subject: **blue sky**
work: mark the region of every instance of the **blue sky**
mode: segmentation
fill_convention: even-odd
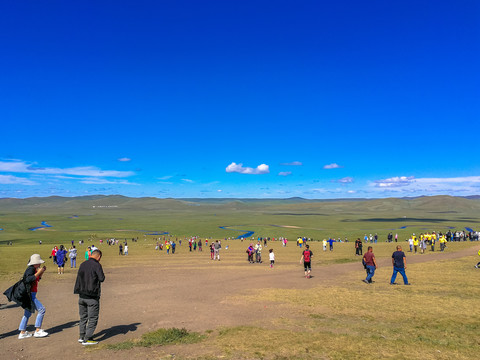
[[[100,194],[165,197],[372,198],[446,194],[451,195],[480,194],[479,130],[480,110],[480,3],[476,1],[333,1],[84,1],[9,1],[0,4],[0,69],[0,116],[2,126],[0,148],[0,197],[65,196]]]

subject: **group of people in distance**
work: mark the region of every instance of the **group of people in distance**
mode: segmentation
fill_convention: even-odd
[[[429,233],[421,234],[418,238],[414,232],[408,240],[409,246],[409,252],[413,252],[416,254],[419,249],[421,254],[425,253],[427,246],[431,246],[431,251],[435,251],[435,244],[438,243],[440,244],[440,251],[443,252],[446,247],[447,243],[447,239],[445,235],[441,233],[437,234],[435,232]]]
[[[258,241],[257,244],[250,243],[249,247],[247,248],[246,252],[248,256],[247,257],[248,262],[252,264],[255,263],[262,263],[262,249],[263,249],[262,245],[260,241]]]
[[[73,244],[67,252],[66,248],[61,244],[60,247],[54,246],[51,253],[50,257],[53,261],[54,265],[57,265],[58,271],[57,269],[58,274],[64,274],[64,270],[65,264],[70,257],[70,268],[76,268],[77,249]]]
[[[210,248],[211,260],[216,260],[220,261],[220,256],[221,242],[218,240],[215,241],[210,244]]]

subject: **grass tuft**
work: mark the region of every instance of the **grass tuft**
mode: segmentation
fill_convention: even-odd
[[[180,329],[176,328],[171,328],[169,329],[159,329],[153,332],[143,334],[140,339],[130,340],[116,344],[107,345],[106,348],[112,350],[126,350],[131,349],[134,347],[143,347],[160,346],[176,344],[191,344],[201,342],[205,337],[205,336],[195,332],[190,332],[184,328]]]

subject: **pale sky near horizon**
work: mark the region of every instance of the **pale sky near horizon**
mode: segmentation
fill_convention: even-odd
[[[0,3],[1,56],[0,107],[2,134],[0,145],[0,197],[71,196],[95,194],[162,197],[331,198],[374,198],[431,195],[480,195],[479,131],[480,127],[480,2],[476,1],[304,1],[72,1],[6,1]]]

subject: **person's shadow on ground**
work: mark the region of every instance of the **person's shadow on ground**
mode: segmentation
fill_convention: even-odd
[[[54,335],[52,334],[58,333],[64,330],[65,329],[73,327],[78,325],[78,321],[72,321],[67,323],[50,328],[45,331],[47,331],[49,335]],[[20,330],[16,329],[7,333],[0,334],[0,339],[2,339],[11,336],[15,336],[19,334],[19,331]],[[32,324],[26,329],[32,332],[36,330],[35,329]]]
[[[19,334],[19,330],[17,329],[14,330],[7,333],[0,334],[0,339],[1,339],[11,336],[17,335]]]
[[[50,335],[54,335],[52,334],[58,333],[64,330],[64,329],[71,328],[77,326],[78,326],[79,322],[78,320],[74,321],[71,321],[64,324],[53,327],[46,330],[49,334]]]
[[[112,327],[108,329],[105,329],[96,334],[95,335],[95,340],[98,341],[103,341],[112,337],[119,335],[124,335],[130,332],[136,331],[138,327],[141,323],[133,323],[129,325],[117,325]]]
[[[12,304],[0,304],[0,310],[8,309],[13,308],[19,307],[21,306],[15,303]]]

